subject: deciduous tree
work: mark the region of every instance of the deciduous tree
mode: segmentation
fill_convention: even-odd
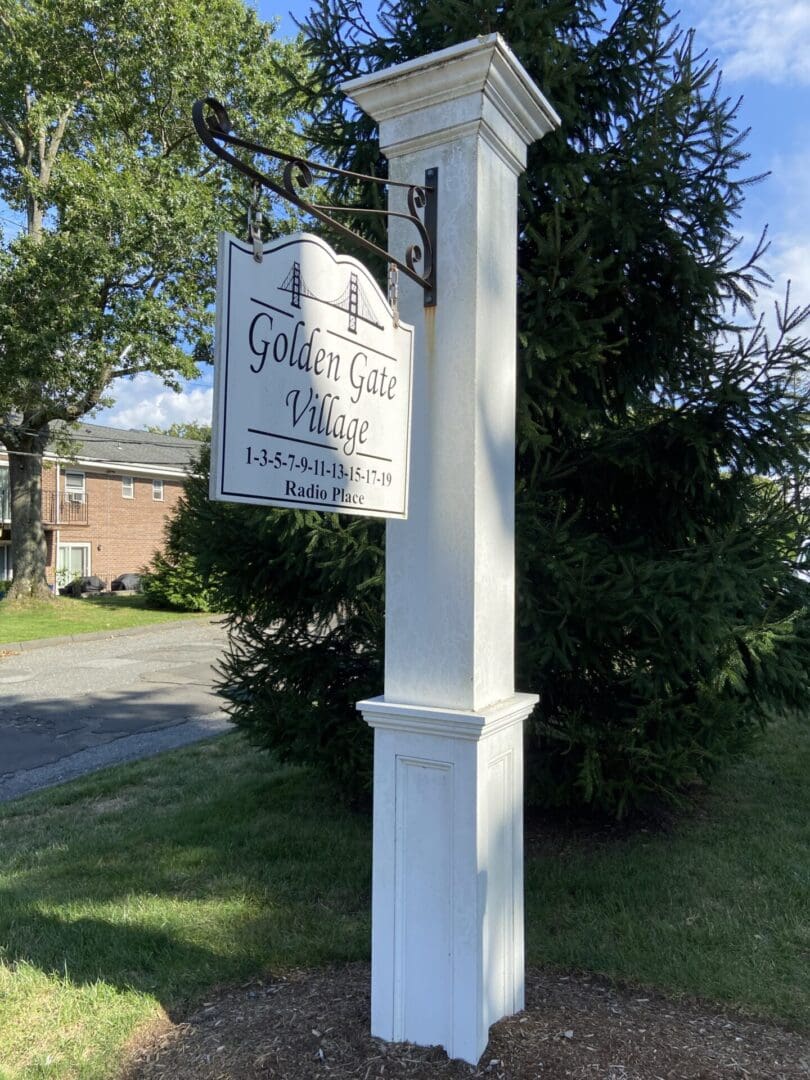
[[[195,421],[179,421],[171,423],[168,427],[148,426],[146,430],[155,434],[163,434],[173,437],[190,439],[202,442],[209,441],[211,436],[211,424]]]
[[[302,61],[294,46],[279,44],[252,9],[239,0],[5,0],[0,11],[0,198],[24,220],[19,233],[7,230],[0,253],[0,440],[9,451],[14,594],[44,592],[46,555],[40,487],[42,457],[52,421],[74,422],[105,401],[105,394],[115,379],[149,370],[171,387],[196,372],[195,356],[204,355],[209,328],[217,228],[230,221],[244,192],[206,156],[193,131],[189,113],[194,97],[226,93],[235,116],[275,144],[290,144],[290,103],[282,114],[277,97],[288,86],[278,65],[300,73]]]

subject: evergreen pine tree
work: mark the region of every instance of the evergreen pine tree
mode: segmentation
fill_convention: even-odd
[[[651,798],[671,798],[696,777],[706,777],[774,715],[806,698],[810,655],[806,586],[792,573],[802,508],[786,496],[778,478],[796,474],[806,463],[808,398],[796,380],[809,350],[801,329],[809,311],[785,302],[769,335],[754,313],[764,246],[740,262],[733,230],[748,183],[737,103],[724,98],[716,66],[695,51],[693,35],[678,29],[659,0],[630,0],[614,8],[593,0],[385,0],[372,22],[356,0],[320,0],[303,25],[314,73],[312,139],[326,159],[358,172],[384,171],[373,122],[350,106],[337,89],[342,81],[494,30],[501,33],[563,119],[559,130],[531,149],[520,193],[519,249],[518,554],[518,687],[541,694],[529,731],[528,792],[537,803],[587,804],[619,815]],[[369,739],[354,711],[354,700],[381,691],[383,531],[378,523],[326,515],[206,508],[199,502],[200,546],[222,575],[223,602],[233,611],[236,647],[228,672],[237,723],[289,759],[324,761],[344,779],[369,777]],[[335,196],[359,198],[348,183]]]

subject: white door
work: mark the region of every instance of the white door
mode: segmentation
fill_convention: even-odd
[[[0,522],[10,521],[10,499],[9,476],[9,470],[8,466],[0,465]]]
[[[57,586],[62,587],[78,577],[88,576],[90,572],[90,544],[60,544],[58,548],[57,565]]]

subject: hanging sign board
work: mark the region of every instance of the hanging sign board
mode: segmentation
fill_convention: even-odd
[[[357,260],[336,254],[324,241],[310,234],[297,234],[265,245],[261,262],[254,260],[252,245],[223,233],[219,243],[216,358],[210,495],[213,499],[394,518],[407,518],[412,374],[413,327],[397,323],[394,313],[372,276]]]

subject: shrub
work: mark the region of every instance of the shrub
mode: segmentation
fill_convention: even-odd
[[[208,500],[209,452],[206,448],[171,524],[173,546],[190,554],[218,609],[229,613],[231,652],[221,663],[222,686],[233,720],[257,746],[273,751],[284,761],[320,765],[351,795],[362,795],[369,789],[371,776],[371,734],[354,708],[356,700],[379,693],[382,683],[383,589],[383,524],[373,519],[257,508]]]
[[[165,550],[154,555],[151,568],[144,570],[139,589],[149,603],[157,607],[200,612],[219,610],[215,593],[212,587],[212,573],[204,569],[199,558],[189,545],[186,524],[189,520],[188,484],[165,527]],[[199,456],[205,464],[197,462],[198,478],[200,468],[207,468],[210,451],[208,443],[201,443]]]
[[[212,596],[197,568],[193,556],[186,553],[168,552],[164,554],[159,553],[154,556],[151,568],[143,574],[140,588],[143,595],[152,607],[203,612],[212,610]]]

